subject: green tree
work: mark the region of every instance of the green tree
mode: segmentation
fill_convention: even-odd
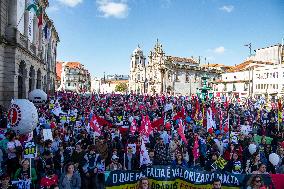
[[[123,92],[121,93],[126,92],[127,92],[128,87],[126,83],[123,83],[121,82],[117,84],[115,88],[115,91],[118,92]]]

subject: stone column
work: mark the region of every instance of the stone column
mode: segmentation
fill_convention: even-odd
[[[36,16],[36,14],[33,19],[33,43],[35,46],[35,53],[37,56],[38,52],[38,42],[37,44],[38,38],[38,20]]]
[[[36,87],[37,81],[37,71],[36,70],[38,69],[33,68],[35,69],[34,74],[34,76],[33,87],[31,88],[36,89],[37,89],[37,85]]]
[[[8,25],[11,26],[16,27],[17,25],[17,0],[9,0],[8,7]]]
[[[28,35],[29,31],[28,33],[29,29],[29,11],[25,10],[24,17],[24,34],[28,39]],[[25,9],[28,5],[28,0],[25,0]]]
[[[16,36],[17,17],[17,0],[11,0],[7,1],[8,3],[8,26],[6,30],[6,36],[9,41],[11,41],[15,40]]]

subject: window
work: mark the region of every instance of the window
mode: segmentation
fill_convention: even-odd
[[[236,76],[234,76],[234,79],[236,79]]]
[[[190,73],[186,72],[186,82],[189,82],[189,74]]]
[[[278,72],[276,72],[276,78],[278,78]]]
[[[179,71],[176,71],[176,81],[179,81]]]
[[[68,86],[70,86],[70,83],[68,83]]]
[[[261,84],[261,89],[263,89],[263,84]]]
[[[236,87],[234,83],[233,86],[233,91],[236,91]]]

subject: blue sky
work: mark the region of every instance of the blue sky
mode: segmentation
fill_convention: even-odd
[[[239,64],[249,55],[249,49],[243,45],[251,42],[253,50],[278,43],[284,38],[284,0],[240,0],[236,1],[222,0],[50,0],[50,6],[47,13],[54,22],[60,37],[60,42],[58,48],[58,61],[79,61],[88,68],[93,76],[102,76],[104,71],[108,74],[129,74],[130,60],[131,53],[139,44],[147,57],[158,37],[164,48],[166,55],[185,57],[201,57],[203,61],[206,56],[209,63],[219,63],[229,65]]]

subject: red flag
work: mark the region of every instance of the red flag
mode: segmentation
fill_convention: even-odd
[[[151,125],[152,128],[157,128],[158,132],[160,130],[160,126],[164,124],[164,117],[163,117],[161,118],[160,118],[152,122]]]
[[[130,131],[132,134],[133,136],[136,131],[137,129],[137,124],[135,119],[133,119],[133,120],[130,127]]]
[[[140,131],[140,132],[144,134],[145,134],[148,138],[152,130],[151,123],[148,115],[146,115],[146,116],[142,118],[141,126]]]
[[[197,160],[200,154],[199,153],[199,149],[198,138],[196,135],[193,148],[193,152],[194,160]]]
[[[182,122],[183,121],[179,120],[179,124],[178,133],[185,144],[187,144],[187,141],[185,136],[183,127]]]
[[[90,127],[96,132],[100,134],[101,134],[101,129],[99,124],[95,115],[93,115],[91,120],[90,123]]]
[[[39,29],[41,25],[42,27],[43,23],[43,14],[42,13],[38,15],[38,27]]]
[[[99,125],[111,127],[113,125],[111,123],[104,119],[98,116],[96,116],[96,119]]]
[[[181,110],[181,111],[176,114],[173,118],[173,120],[181,119],[185,119],[185,110],[183,106]]]

